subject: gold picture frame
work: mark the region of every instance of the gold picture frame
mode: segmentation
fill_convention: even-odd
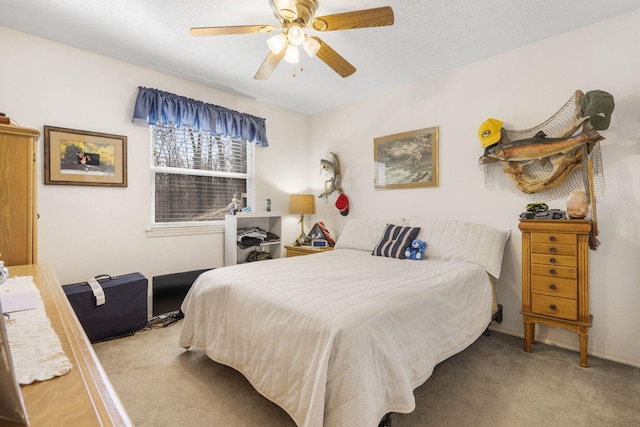
[[[64,185],[127,187],[127,136],[48,126],[44,125],[44,168],[45,184]]]
[[[407,132],[374,138],[374,186],[375,190],[432,187],[438,187],[439,183],[438,151],[439,135],[439,130],[437,126]]]

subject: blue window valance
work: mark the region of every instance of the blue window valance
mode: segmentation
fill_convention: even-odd
[[[188,126],[197,131],[209,132],[216,135],[241,138],[265,147],[268,146],[265,119],[184,97],[155,89],[140,87],[136,100],[132,119],[145,119],[149,124],[154,125],[159,122],[163,124],[174,124],[179,127]]]

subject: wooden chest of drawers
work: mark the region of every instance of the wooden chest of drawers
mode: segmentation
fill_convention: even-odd
[[[588,367],[588,331],[592,323],[592,317],[589,313],[588,284],[588,244],[591,227],[591,222],[586,220],[521,220],[519,226],[522,233],[522,311],[525,333],[525,351],[530,352],[534,340],[536,323],[542,323],[549,326],[566,328],[579,334],[580,348],[580,366]]]

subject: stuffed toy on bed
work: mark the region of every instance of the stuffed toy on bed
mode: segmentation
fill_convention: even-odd
[[[405,257],[408,259],[417,260],[421,260],[424,256],[424,252],[426,248],[427,243],[421,240],[413,240],[410,247],[407,248],[405,252]]]

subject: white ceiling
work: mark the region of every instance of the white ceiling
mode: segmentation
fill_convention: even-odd
[[[307,114],[312,114],[355,101],[484,58],[563,33],[640,7],[640,0],[321,0],[316,16],[391,5],[395,14],[394,26],[319,33],[310,29],[309,34],[319,36],[358,69],[356,73],[344,79],[317,58],[309,58],[302,54],[304,70],[292,78],[293,66],[282,61],[269,80],[254,80],[253,76],[269,52],[266,43],[269,33],[203,37],[194,37],[189,34],[189,27],[206,26],[278,24],[271,11],[270,0],[0,0],[0,25],[8,27],[240,94]]]

